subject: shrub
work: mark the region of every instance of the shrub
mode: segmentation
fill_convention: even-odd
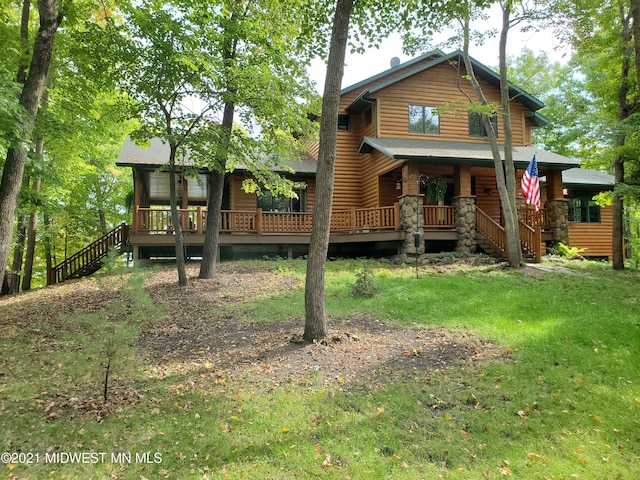
[[[570,259],[583,259],[581,254],[585,252],[584,248],[571,247],[560,242],[550,249],[549,253],[558,256]]]
[[[374,275],[370,270],[363,266],[361,270],[356,273],[356,280],[351,289],[351,296],[359,298],[371,298],[375,296],[377,292],[377,289],[374,280]]]

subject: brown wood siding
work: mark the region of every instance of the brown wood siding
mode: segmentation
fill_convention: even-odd
[[[488,215],[495,220],[499,222],[501,218],[500,205],[500,196],[496,184],[496,179],[495,174],[490,174],[488,169],[483,169],[482,174],[476,174],[472,173],[475,179],[476,205]],[[491,194],[486,193],[491,189]]]
[[[375,150],[372,154],[362,155],[362,160],[363,170],[361,176],[363,185],[362,188],[362,202],[360,206],[364,208],[379,206],[387,206],[392,204],[380,204],[381,195],[380,186],[378,178],[382,175],[400,166],[404,161],[395,160]],[[393,185],[395,187],[395,179]]]
[[[401,190],[397,190],[396,187],[397,180],[401,177],[401,171],[397,176],[391,175],[386,175],[379,178],[379,201],[377,206],[389,206],[394,204],[399,201],[399,197],[401,194]]]
[[[473,92],[468,81],[461,77],[454,66],[443,64],[422,72],[375,93],[380,110],[380,123],[378,131],[380,137],[419,138],[455,141],[466,141],[476,143],[488,143],[488,139],[469,136],[467,111],[464,105],[468,104],[467,98],[460,92],[459,86],[473,98]],[[428,135],[408,133],[408,106],[412,104],[442,107],[444,103],[458,101],[463,104],[454,110],[446,108],[440,114],[440,135]],[[513,137],[514,145],[526,145],[528,141],[524,117],[525,108],[516,101],[512,101],[511,108]],[[500,91],[479,78],[481,85],[489,102],[500,102]],[[500,135],[499,141],[502,141],[502,125],[501,118],[497,118]]]
[[[606,256],[612,259],[612,241],[613,219],[613,211],[612,207],[601,207],[601,223],[569,223],[569,242],[571,247],[582,248],[586,249],[584,253],[585,256]]]
[[[312,213],[315,205],[316,187],[316,183],[315,179],[304,179],[307,184],[307,197],[306,212]]]
[[[339,131],[336,154],[334,190],[333,201],[333,208],[349,208],[352,206],[360,207],[361,192],[363,169],[361,158],[363,157],[357,152],[360,144],[360,137],[352,131]]]
[[[255,211],[257,207],[257,198],[255,194],[246,194],[242,188],[242,183],[245,177],[237,174],[231,174],[229,179],[230,193],[230,206],[231,210],[250,211]]]
[[[379,79],[372,81],[350,91],[341,96],[340,109],[342,111],[358,97],[363,91],[367,89],[388,81],[401,75],[410,70],[416,69],[425,64],[429,63],[434,59],[431,57],[412,65],[404,68],[401,68]]]

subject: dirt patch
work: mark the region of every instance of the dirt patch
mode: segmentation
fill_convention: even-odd
[[[237,263],[222,263],[215,280],[199,280],[191,277],[189,286],[178,290],[176,272],[168,269],[160,272],[149,282],[148,290],[155,300],[169,303],[169,317],[155,324],[140,337],[140,344],[153,365],[156,375],[163,376],[172,371],[197,369],[204,377],[212,376],[219,379],[251,377],[261,383],[266,377],[272,382],[299,381],[321,374],[325,381],[350,386],[365,380],[383,377],[389,380],[458,364],[473,365],[509,354],[504,349],[471,334],[440,329],[420,329],[404,328],[379,322],[367,315],[357,314],[344,318],[329,318],[330,336],[322,342],[311,344],[302,341],[304,321],[302,317],[280,321],[255,323],[240,321],[232,313],[219,311],[221,306],[243,303],[257,297],[267,297],[282,291],[302,287],[302,283],[296,276],[258,268],[247,270],[244,264],[239,272]],[[196,266],[190,266],[189,276],[197,276]]]

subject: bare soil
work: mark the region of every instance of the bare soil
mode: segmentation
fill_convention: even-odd
[[[312,345],[302,341],[304,323],[303,312],[296,318],[257,322],[247,319],[242,305],[256,298],[269,298],[294,289],[303,288],[302,282],[297,276],[250,264],[229,262],[220,264],[215,280],[197,279],[199,264],[188,265],[189,286],[178,288],[175,267],[168,266],[148,273],[146,289],[158,307],[158,317],[150,320],[143,329],[136,345],[146,363],[148,378],[152,380],[175,374],[193,387],[206,389],[236,381],[269,388],[289,382],[312,385],[319,381],[325,385],[345,389],[366,388],[396,380],[422,378],[434,370],[463,365],[473,368],[487,361],[509,357],[508,350],[468,332],[421,328],[406,328],[380,322],[368,315],[356,313],[346,318],[329,318],[330,337]],[[48,360],[48,352],[61,348],[56,332],[68,329],[66,318],[109,310],[109,304],[119,296],[112,286],[105,289],[105,281],[85,278],[12,296],[0,296],[0,326],[5,340],[19,342],[26,346],[21,355],[29,355],[47,371],[56,369]],[[139,402],[147,390],[144,384],[129,375],[115,375],[110,381],[109,404],[103,405],[100,385],[81,385],[60,371],[59,389],[49,392],[43,391],[35,400],[52,419],[67,414],[95,414],[99,416]],[[433,265],[439,273],[447,275],[449,266]],[[12,360],[0,363],[0,378]]]
[[[424,329],[405,328],[380,322],[365,314],[354,314],[346,318],[329,318],[330,337],[312,345],[302,341],[304,317],[268,322],[250,322],[236,317],[229,306],[238,306],[257,297],[270,297],[283,291],[304,287],[296,276],[235,263],[221,263],[215,280],[197,280],[197,265],[188,266],[189,286],[178,289],[176,269],[163,269],[148,282],[148,291],[157,302],[167,302],[169,315],[141,335],[140,345],[161,377],[173,368],[195,368],[221,379],[235,377],[263,382],[265,377],[272,382],[305,381],[320,374],[326,382],[333,382],[344,387],[354,386],[366,380],[391,379],[414,375],[459,364],[473,366],[485,361],[508,356],[508,351],[470,333],[437,329]]]

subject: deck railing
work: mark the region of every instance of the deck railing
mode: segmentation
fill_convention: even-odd
[[[524,251],[534,256],[536,263],[540,263],[542,255],[542,240],[541,227],[539,226],[533,227],[520,221],[519,223],[520,231],[520,240]]]
[[[450,206],[423,205],[423,227],[428,228],[446,228],[450,229],[455,227],[455,207]]]
[[[528,208],[523,208],[521,211],[522,216],[521,219],[523,223],[532,227],[539,227],[544,230],[548,230],[551,226],[549,216],[549,209],[542,209],[536,212],[534,209]]]
[[[504,229],[501,225],[479,208],[476,207],[476,228],[481,233],[505,254],[507,251],[507,246],[506,233]]]
[[[222,210],[220,214],[220,233],[310,233],[312,224],[312,214],[305,212],[272,212],[259,209],[255,211]],[[391,206],[359,209],[353,208],[346,210],[333,210],[331,218],[331,231],[355,233],[371,231],[396,231],[400,229],[399,212],[399,204]],[[172,216],[169,209],[146,208],[136,207],[134,211],[134,232],[145,234],[165,234],[173,232]],[[200,233],[206,230],[206,210],[199,206],[198,209],[180,209],[179,214],[183,231],[187,232]]]

